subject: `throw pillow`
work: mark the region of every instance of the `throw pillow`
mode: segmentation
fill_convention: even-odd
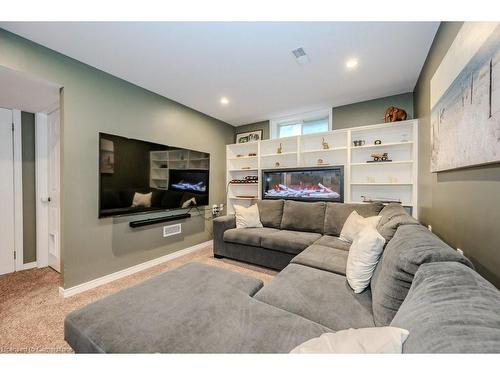
[[[343,226],[340,235],[340,239],[348,242],[352,242],[360,231],[367,227],[371,228],[376,229],[377,226],[382,216],[372,216],[364,218],[355,211],[353,211],[349,216]]]
[[[145,194],[135,192],[133,198],[132,207],[147,207],[145,208],[151,207],[152,193],[152,192]]]
[[[236,228],[258,228],[263,226],[260,220],[259,211],[257,204],[255,204],[249,207],[246,207],[238,205],[234,205],[235,214],[236,222]]]
[[[307,341],[293,349],[290,353],[299,354],[344,353],[401,354],[403,345],[409,334],[408,330],[394,327],[372,327],[368,328],[350,329],[338,331],[334,333],[326,333],[316,338]]]
[[[385,241],[384,237],[375,229],[367,227],[360,232],[354,240],[349,250],[346,268],[346,276],[349,284],[355,293],[361,293],[369,285],[374,271],[384,247]]]

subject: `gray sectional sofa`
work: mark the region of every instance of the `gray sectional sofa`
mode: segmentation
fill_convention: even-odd
[[[416,220],[407,214],[401,205],[392,204],[385,207],[381,204],[352,204],[319,202],[315,203],[293,201],[289,200],[263,200],[257,202],[263,228],[253,228],[237,229],[234,216],[221,217],[214,220],[214,256],[218,258],[225,257],[255,264],[279,270],[284,268],[293,260],[314,263],[318,266],[325,265],[330,269],[338,267],[340,271],[345,271],[345,265],[350,244],[341,240],[339,236],[343,226],[351,212],[355,210],[364,217],[373,216],[381,214],[382,218],[377,229],[383,235],[387,242],[391,239],[399,225],[406,224],[419,224]]]
[[[100,300],[70,314],[65,318],[65,339],[76,352],[239,353],[286,353],[301,343],[325,333],[344,329],[390,325],[407,329],[410,333],[403,347],[403,353],[500,353],[500,292],[473,270],[471,262],[415,221],[399,205],[380,206],[372,205],[312,204],[306,208],[302,202],[279,202],[281,220],[268,202],[261,202],[259,207],[264,228],[235,230],[233,217],[219,218],[214,224],[214,254],[284,269],[265,287],[260,280],[199,263],[191,263]],[[356,295],[346,282],[345,269],[349,246],[336,237],[352,209],[365,216],[382,215],[378,230],[388,241],[376,269],[369,288],[362,293]],[[301,223],[303,217],[312,222]]]

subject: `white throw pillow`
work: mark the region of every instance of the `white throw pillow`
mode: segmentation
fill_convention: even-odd
[[[385,242],[384,237],[375,229],[367,227],[360,232],[354,240],[349,250],[346,269],[346,273],[347,281],[354,291],[356,293],[361,293],[368,286],[383,249]]]
[[[235,214],[236,220],[236,228],[250,228],[263,227],[263,226],[260,220],[259,210],[257,204],[247,207],[238,205],[234,205]]]
[[[152,192],[146,194],[142,194],[137,192],[136,191],[133,198],[132,207],[147,207],[145,208],[151,207],[151,204]]]
[[[394,327],[372,327],[368,328],[350,329],[338,331],[334,333],[327,333],[323,334],[319,337],[306,341],[292,350],[291,353],[298,354],[343,353],[401,354],[403,344],[406,340],[409,334],[408,330]]]
[[[368,227],[376,229],[377,226],[382,216],[373,216],[365,218],[357,213],[355,210],[349,216],[344,224],[340,234],[340,239],[348,242],[352,242],[359,232],[365,228]]]

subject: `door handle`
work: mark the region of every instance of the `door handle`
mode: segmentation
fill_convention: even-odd
[[[45,198],[43,198],[41,199],[42,203],[49,203],[51,200],[51,198],[49,197]]]

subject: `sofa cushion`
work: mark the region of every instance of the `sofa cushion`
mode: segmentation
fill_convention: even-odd
[[[65,339],[76,352],[145,353],[286,353],[301,343],[331,330],[318,324],[256,300],[250,296],[263,284],[260,280],[222,269],[197,263],[191,263],[153,278],[100,300],[70,314],[65,319]]]
[[[337,237],[328,235],[323,235],[323,236],[313,244],[317,245],[326,246],[332,248],[348,251],[350,249],[351,243],[344,241]]]
[[[237,229],[239,228],[230,229],[225,231],[223,237],[224,241],[234,243],[259,247],[261,246],[261,241],[262,237],[266,235],[271,233],[278,232],[278,229],[263,227],[265,228],[245,228]]]
[[[299,264],[342,275],[346,275],[346,265],[349,252],[347,251],[321,245],[317,245],[317,242],[307,248],[292,259],[291,263]]]
[[[268,227],[280,229],[282,219],[284,200],[258,200],[257,203],[259,209],[260,217],[261,222],[264,227]]]
[[[335,203],[331,202],[326,205],[324,228],[324,234],[335,236],[339,236],[343,226],[350,214],[354,211],[358,212],[358,214],[364,217],[377,216],[384,206],[378,203],[366,204],[355,204]]]
[[[374,326],[371,305],[371,296],[369,290],[356,295],[347,284],[346,278],[340,275],[301,265],[292,263],[276,276],[272,283],[267,285],[253,297],[261,301],[301,316],[330,328],[335,331],[350,328],[357,328]]]
[[[322,236],[316,233],[312,233],[295,231],[282,230],[280,231],[270,232],[262,236],[261,246],[267,249],[285,252],[291,254],[297,254],[299,253],[312,244]]]
[[[440,262],[422,265],[416,274],[407,297],[390,325],[410,330],[410,335],[403,347],[403,353],[500,353],[500,291],[471,269],[457,262]]]
[[[419,225],[418,221],[408,214],[404,208],[400,204],[392,203],[387,205],[382,209],[380,213],[381,219],[378,224],[377,229],[381,235],[385,238],[387,244],[393,237],[398,227],[402,225]]]
[[[288,200],[284,202],[283,216],[281,223],[281,229],[293,230],[297,231],[308,232],[323,233],[325,210],[326,204],[323,202],[300,202]]]
[[[378,263],[371,281],[371,286],[373,298],[373,311],[376,324],[382,326],[389,325],[406,297],[410,288],[415,274],[420,266],[425,263],[451,261],[460,262],[472,267],[469,260],[446,244],[424,227],[420,225],[403,225],[398,228],[395,235],[386,247]]]

